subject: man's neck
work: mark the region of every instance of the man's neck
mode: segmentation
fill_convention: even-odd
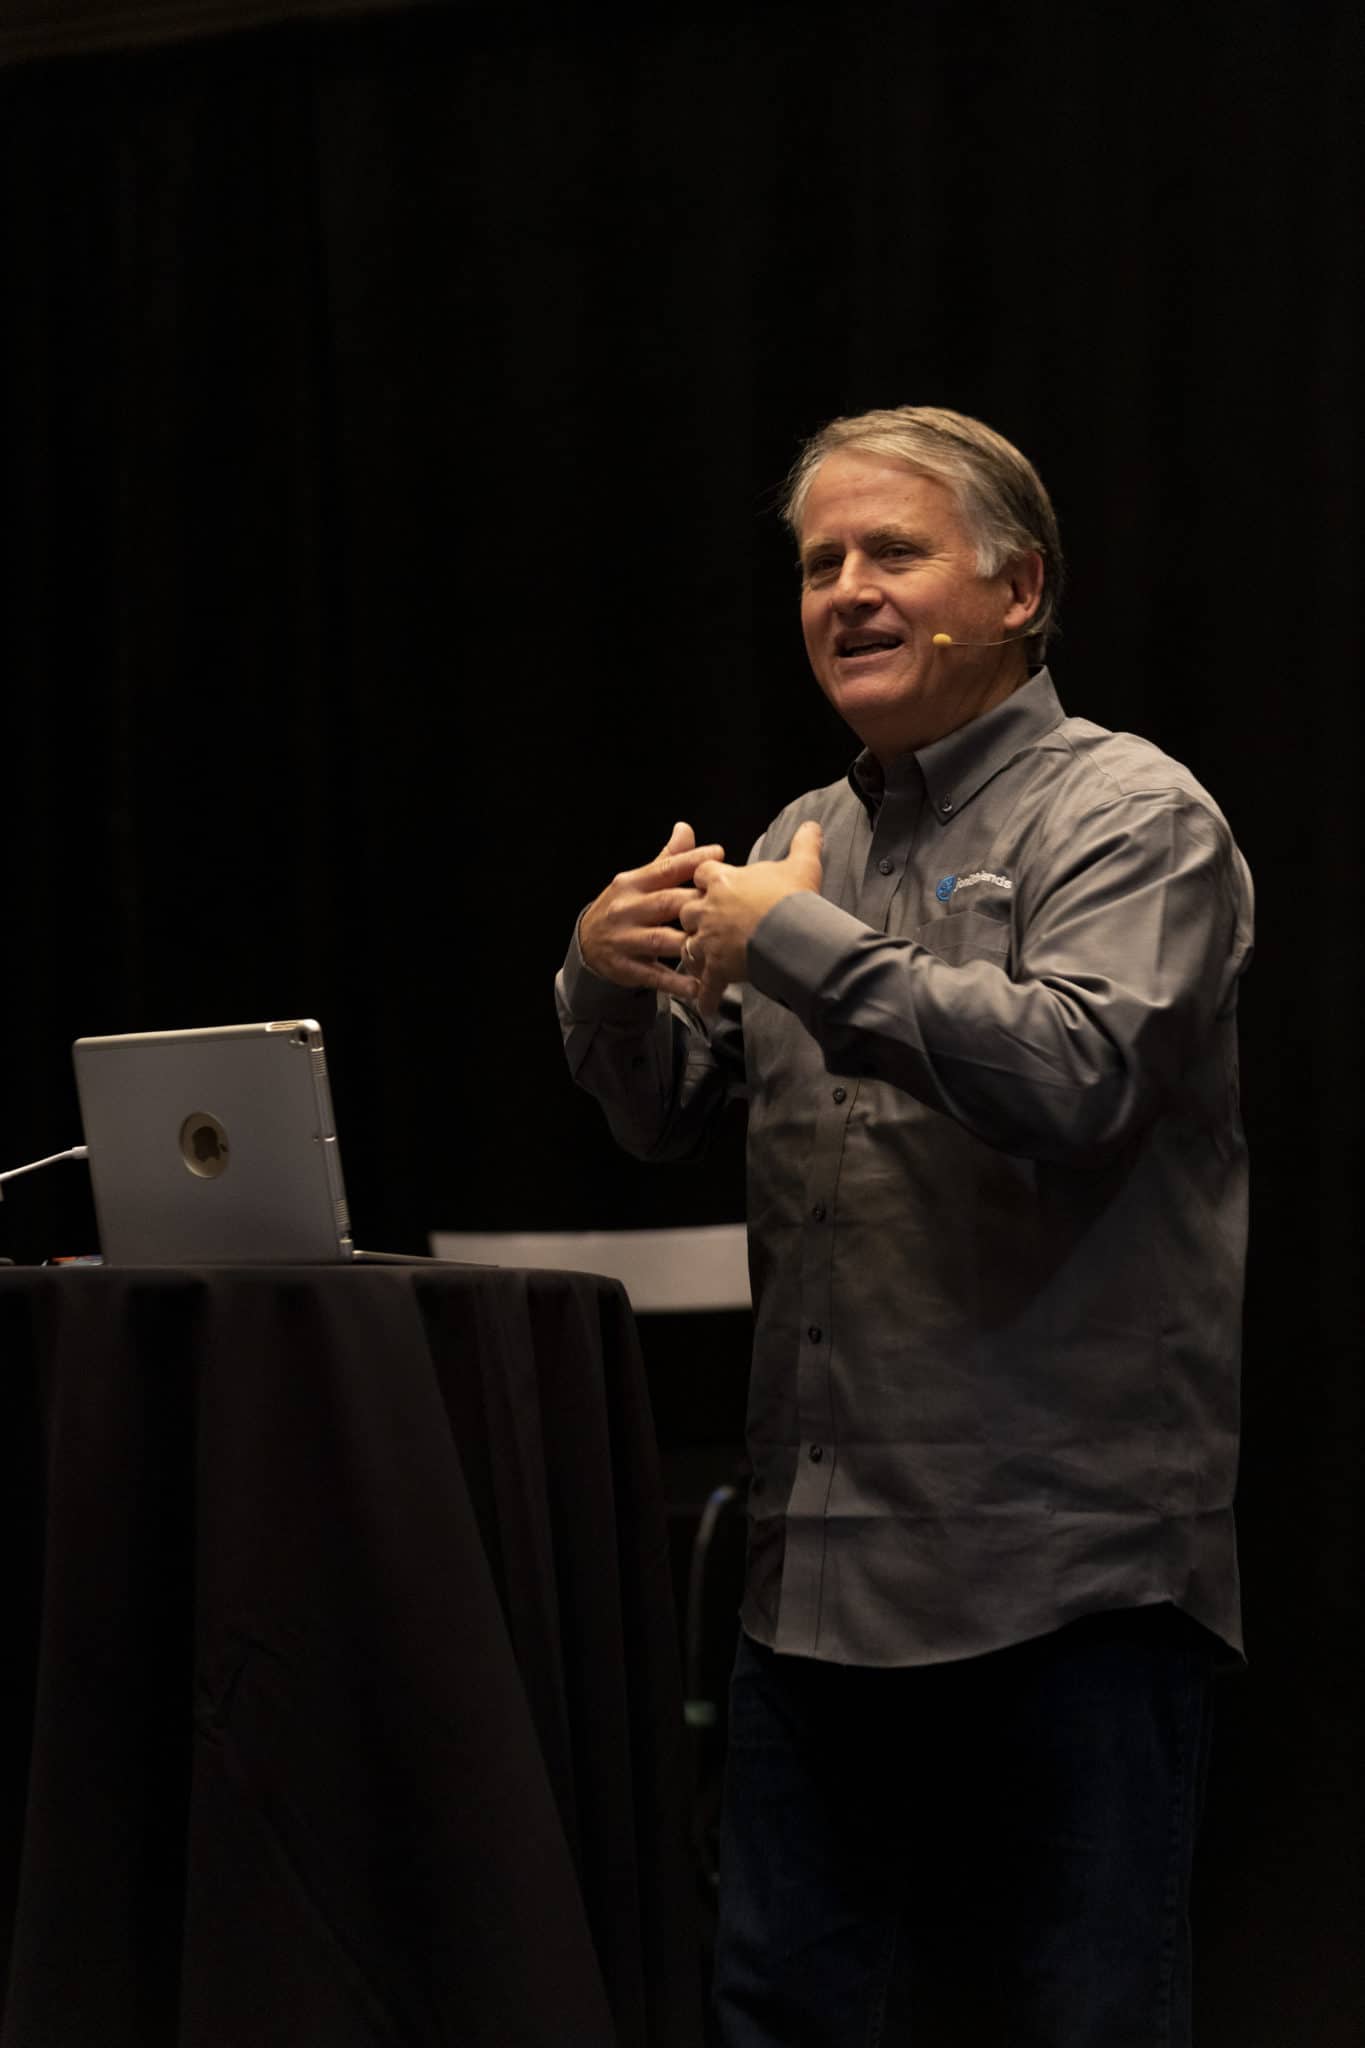
[[[993,680],[983,699],[971,702],[955,720],[950,716],[926,721],[922,728],[907,722],[894,733],[882,734],[866,730],[858,735],[885,769],[893,761],[918,752],[983,717],[1003,703],[1030,680],[1027,663],[1021,660],[1017,666],[1013,663]]]

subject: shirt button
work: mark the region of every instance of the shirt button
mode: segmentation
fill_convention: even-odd
[[[819,1443],[815,1443],[810,1446],[809,1453],[809,1458],[812,1463],[818,1463],[822,1460],[823,1454],[823,1448]]]
[[[841,1104],[845,1101],[847,1091],[841,1086],[835,1088],[832,1092],[832,1099],[835,1104]]]
[[[820,1326],[812,1325],[808,1329],[808,1334],[809,1338],[812,1343],[820,1343],[822,1336],[822,1330]]]
[[[894,863],[888,858],[883,857],[878,863],[878,868],[880,873],[885,876],[890,875],[894,870]]]
[[[952,813],[954,809],[953,799],[945,798],[939,802],[938,808],[941,814],[946,817]]]
[[[811,1215],[813,1220],[820,1222],[824,1220],[826,1215],[826,1209],[824,1203],[816,1203],[811,1210]]]

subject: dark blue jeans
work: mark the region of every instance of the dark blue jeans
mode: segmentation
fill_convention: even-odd
[[[733,1680],[721,1858],[714,2014],[723,2048],[918,2048],[924,2043],[991,2044],[991,2048],[1188,2048],[1190,2037],[1189,1885],[1208,1747],[1214,1641],[1168,1607],[1086,1618],[1050,1636],[958,1663],[905,1669],[854,1668],[777,1655],[741,1636]]]

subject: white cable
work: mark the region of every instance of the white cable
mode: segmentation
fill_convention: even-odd
[[[88,1146],[79,1145],[4,1172],[0,1172],[0,1200],[3,1200],[3,1183],[20,1176],[68,1159],[88,1159]]]

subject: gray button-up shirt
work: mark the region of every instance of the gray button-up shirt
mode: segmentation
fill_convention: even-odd
[[[745,1629],[776,1650],[881,1666],[968,1656],[1048,1631],[1089,1611],[1169,1601],[1241,1649],[1233,1511],[1247,1166],[1238,1105],[1235,1006],[1251,943],[1251,878],[1220,811],[1186,770],[1144,741],[1065,716],[1045,670],[1003,704],[885,772],[865,753],[845,780],[801,798],[776,819],[751,857],[782,857],[800,821],[818,819],[826,843],[822,893],[787,897],[763,919],[748,948],[749,981],[709,1026],[679,1002],[599,981],[572,947],[556,987],[570,1066],[630,1150],[659,1159],[694,1153],[728,1089],[747,1090],[750,1257],[756,1322],[747,1432],[753,1472]]]

